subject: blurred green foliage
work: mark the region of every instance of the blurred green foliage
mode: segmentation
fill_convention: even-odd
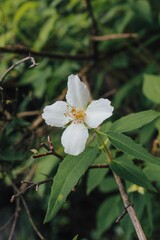
[[[2,196],[0,200],[1,214],[0,225],[5,224],[14,212],[16,203],[11,204],[9,200],[13,193],[13,189],[11,185],[11,179],[19,187],[21,180],[36,181],[41,181],[56,173],[59,162],[57,158],[49,156],[37,159],[31,158],[35,149],[40,153],[45,153],[44,149],[40,148],[40,143],[46,141],[48,135],[52,136],[54,146],[57,151],[63,155],[63,150],[60,143],[60,130],[48,127],[44,124],[41,118],[41,111],[45,105],[64,98],[67,78],[71,73],[78,73],[83,80],[87,82],[93,94],[93,98],[106,97],[110,99],[115,109],[112,121],[126,114],[151,109],[160,110],[160,53],[159,49],[160,35],[160,2],[156,0],[112,0],[90,1],[96,25],[85,0],[45,0],[34,1],[18,0],[0,0],[0,79],[10,66],[30,53],[40,65],[29,70],[30,62],[19,65],[10,72],[1,84],[0,94],[1,98],[0,113],[0,192]],[[125,240],[136,239],[134,231],[128,216],[125,216],[118,226],[114,224],[115,220],[123,211],[123,206],[116,187],[110,172],[97,170],[91,170],[78,185],[76,192],[71,194],[60,212],[51,223],[43,225],[43,221],[47,207],[51,184],[49,183],[41,186],[37,193],[33,189],[26,193],[25,197],[35,223],[47,239],[64,240],[71,239],[78,234],[77,239],[110,240]],[[160,233],[158,221],[160,216],[159,195],[146,190],[144,195],[133,191],[129,195],[134,204],[145,231],[148,239],[159,239]],[[154,140],[159,141],[160,121],[155,121],[133,132],[132,136],[143,144],[149,151],[154,150],[154,154],[159,157],[160,153],[159,145],[153,145]],[[38,239],[30,224],[26,212],[22,208],[15,232],[15,239],[22,240],[27,238],[31,240]],[[159,193],[160,180],[157,176],[157,166],[142,166],[144,172],[153,183]],[[135,33],[139,37],[119,38],[94,42],[93,35],[103,36],[122,33]],[[11,224],[1,233],[3,240],[7,239],[11,228]],[[127,189],[133,184],[125,182]],[[86,186],[88,195],[85,194]]]

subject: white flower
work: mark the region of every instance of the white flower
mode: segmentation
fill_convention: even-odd
[[[85,149],[85,145],[88,137],[88,128],[97,128],[103,121],[111,116],[114,108],[110,104],[112,103],[107,99],[102,98],[91,102],[91,98],[88,90],[86,85],[79,79],[78,75],[70,75],[68,79],[68,90],[66,96],[66,102],[62,101],[57,101],[57,102],[45,107],[42,116],[46,123],[51,126],[60,127],[67,127],[63,133],[61,139],[62,144],[65,152],[71,155],[77,155],[81,153]]]

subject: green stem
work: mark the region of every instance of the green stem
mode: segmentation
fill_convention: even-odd
[[[94,130],[95,132],[99,138],[102,143],[102,145],[103,145],[106,152],[109,158],[110,162],[112,161],[112,156],[105,143],[104,142],[102,136],[101,138],[102,133],[104,136],[106,134],[104,134],[95,129]]]

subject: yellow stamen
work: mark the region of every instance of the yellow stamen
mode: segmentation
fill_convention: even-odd
[[[83,122],[86,115],[84,111],[85,110],[77,110],[77,109],[73,107],[74,108],[72,108],[70,113],[65,114],[66,117],[67,115],[71,117],[75,123],[82,123]]]

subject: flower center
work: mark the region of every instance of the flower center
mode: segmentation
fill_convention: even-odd
[[[67,113],[63,114],[67,117],[70,117],[72,122],[77,123],[83,123],[84,119],[86,115],[85,111],[83,110],[78,110],[74,107],[73,106],[70,110],[69,107],[70,106],[67,106],[68,110]]]
[[[83,110],[77,110],[74,108],[72,108],[71,113],[71,115],[75,121],[79,123],[83,122],[84,119],[86,114],[85,113]]]

